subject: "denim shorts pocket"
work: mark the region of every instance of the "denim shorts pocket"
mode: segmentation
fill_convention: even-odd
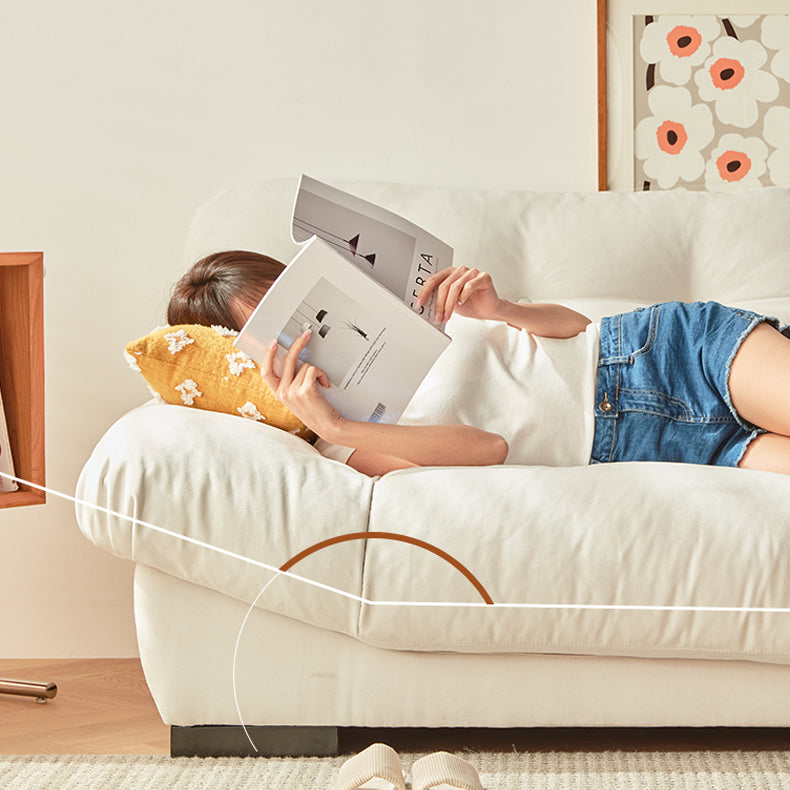
[[[645,356],[654,348],[658,326],[660,304],[647,308],[639,308],[631,312],[607,318],[602,321],[602,339],[598,364],[604,366],[633,363],[635,359]]]
[[[623,336],[620,342],[627,347],[642,344],[627,354],[628,361],[632,363],[638,358],[648,355],[654,349],[659,328],[659,317],[661,305],[654,305],[645,309],[650,311],[645,333],[645,324],[644,317],[635,314],[632,320],[623,322]]]
[[[631,388],[621,387],[618,392],[619,408],[620,412],[637,412],[664,417],[682,422],[695,422],[695,414],[689,403],[682,399],[656,389],[646,388]]]

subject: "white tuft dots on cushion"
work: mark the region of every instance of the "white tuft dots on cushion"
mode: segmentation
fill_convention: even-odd
[[[228,354],[224,357],[228,360],[230,373],[236,376],[240,376],[246,369],[255,369],[255,362],[242,351],[238,351],[234,353]]]
[[[190,337],[184,329],[179,329],[173,332],[165,334],[165,338],[168,343],[168,349],[171,355],[180,351],[188,345],[194,343],[194,339]]]
[[[249,401],[237,409],[238,413],[245,418],[257,421],[265,421],[265,417],[257,408],[254,403]],[[297,431],[290,431],[293,433],[298,433],[298,429]]]
[[[202,394],[194,380],[190,379],[186,379],[182,384],[176,386],[175,389],[181,393],[181,398],[185,405],[193,405],[196,398],[201,396]]]

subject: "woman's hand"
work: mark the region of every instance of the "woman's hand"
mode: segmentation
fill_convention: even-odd
[[[310,429],[323,438],[331,434],[335,426],[343,420],[335,409],[325,400],[319,388],[328,389],[331,385],[328,376],[321,369],[306,363],[296,370],[298,357],[309,341],[312,331],[308,330],[294,341],[284,358],[280,374],[276,374],[275,365],[277,346],[276,339],[268,346],[261,365],[261,374],[273,392],[276,398]]]
[[[448,320],[454,312],[466,317],[504,322],[515,329],[524,330],[534,335],[550,338],[570,338],[584,331],[590,320],[584,315],[564,306],[555,304],[524,304],[507,300],[498,295],[489,274],[465,267],[443,269],[427,279],[418,296],[418,305],[423,306],[433,292],[436,297],[434,319],[438,324]]]
[[[428,300],[431,293],[435,293],[434,319],[437,324],[447,321],[454,312],[466,317],[488,320],[502,320],[502,314],[506,301],[498,296],[490,274],[465,267],[451,267],[439,271],[427,279],[418,296],[418,305],[423,306]]]

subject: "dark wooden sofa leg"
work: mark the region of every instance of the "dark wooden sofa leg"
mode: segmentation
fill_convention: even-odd
[[[197,726],[170,726],[170,751],[172,757],[260,757],[283,756],[335,756],[338,752],[338,728],[329,726],[250,726],[246,728],[249,738],[242,726],[218,725],[201,725]]]

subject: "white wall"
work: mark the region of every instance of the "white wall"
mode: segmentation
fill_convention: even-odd
[[[417,183],[555,190],[594,190],[596,185],[595,4],[590,0],[152,0],[124,4],[110,0],[6,0],[0,18],[0,250],[44,250],[46,267],[47,483],[52,489],[69,494],[94,443],[116,417],[148,396],[140,379],[128,370],[120,352],[126,342],[161,324],[169,286],[182,270],[181,250],[192,211],[224,185],[308,172],[320,178],[381,179]],[[130,565],[95,548],[79,533],[70,503],[50,494],[47,505],[0,512],[0,657],[135,656]]]

